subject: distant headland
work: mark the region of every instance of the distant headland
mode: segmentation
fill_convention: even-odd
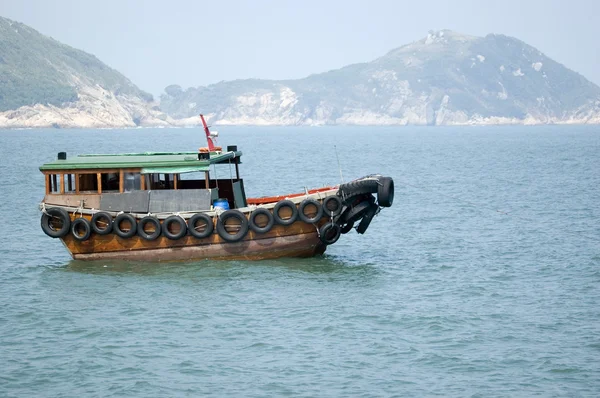
[[[492,34],[482,37],[469,36],[446,30],[430,33],[421,40],[402,46],[371,62],[356,64],[295,80],[236,80],[185,89],[176,85],[167,86],[159,101],[137,87],[127,78],[92,55],[65,45],[23,24],[0,17],[0,107],[0,128],[54,127],[67,128],[91,128],[153,126],[182,126],[199,124],[198,113],[205,113],[213,124],[240,125],[485,125],[510,124],[600,124],[600,87],[518,39]]]

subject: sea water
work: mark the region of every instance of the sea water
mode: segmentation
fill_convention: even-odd
[[[202,261],[168,264],[109,261],[89,263],[71,260],[61,243],[42,234],[38,204],[44,193],[44,178],[37,168],[64,150],[70,157],[80,153],[112,153],[158,151],[194,151],[205,145],[202,129],[71,130],[0,130],[0,397],[49,396],[72,397],[157,397],[210,395],[255,397],[272,396],[599,396],[600,385],[600,128],[593,126],[512,127],[318,127],[221,128],[220,145],[237,145],[244,154],[240,168],[248,197],[285,194],[346,181],[374,172],[394,177],[396,188],[395,203],[377,216],[364,236],[351,231],[321,257],[248,262],[238,261]],[[227,178],[234,170],[217,169],[219,178]]]

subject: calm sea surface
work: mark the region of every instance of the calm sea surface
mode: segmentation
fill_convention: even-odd
[[[158,397],[211,395],[255,397],[274,396],[600,396],[600,127],[557,127],[405,128],[221,128],[219,145],[237,144],[244,153],[242,171],[248,196],[283,194],[340,182],[336,148],[346,181],[374,172],[395,177],[396,195],[394,206],[381,212],[363,237],[351,231],[319,258],[242,262],[205,261],[162,264],[113,262],[88,263],[73,261],[59,241],[46,237],[40,229],[38,204],[44,193],[43,178],[37,167],[65,149],[71,157],[79,153],[193,150],[206,144],[200,129],[79,130],[0,131],[0,397]]]

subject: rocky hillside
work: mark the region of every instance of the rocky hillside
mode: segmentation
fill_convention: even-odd
[[[26,25],[0,17],[0,127],[131,127],[139,125],[160,125],[169,123],[167,116],[159,111],[151,95],[142,91],[123,75],[104,64],[92,55],[65,45],[49,37],[43,35]]]
[[[482,38],[463,35],[450,31],[431,32],[426,38],[391,51],[384,56],[371,62],[353,65],[297,80],[278,81],[264,80],[238,80],[201,87],[184,89],[175,85],[167,87],[161,98],[161,108],[177,119],[190,117],[202,112],[211,116],[212,123],[228,124],[283,125],[357,124],[362,125],[401,125],[410,124],[433,125],[577,123],[600,123],[600,88],[580,75],[547,57],[536,49],[514,38],[492,34]]]

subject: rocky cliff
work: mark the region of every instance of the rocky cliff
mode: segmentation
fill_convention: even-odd
[[[92,55],[65,45],[49,37],[43,35],[26,25],[0,17],[0,127],[131,127],[149,125],[168,125],[173,121],[165,114],[160,112],[151,95],[142,91],[123,75],[104,64]]]
[[[529,124],[556,123],[600,123],[600,88],[575,72],[549,58],[536,49],[514,38],[492,34],[482,38],[464,35],[449,31],[430,32],[424,39],[396,49],[371,62],[353,65],[297,80],[276,81],[266,80],[239,80],[219,83],[208,86],[184,89],[175,85],[167,87],[161,98],[161,108],[175,118],[185,118],[205,112],[214,124],[290,125],[318,125],[341,124],[374,125],[408,125]]]

